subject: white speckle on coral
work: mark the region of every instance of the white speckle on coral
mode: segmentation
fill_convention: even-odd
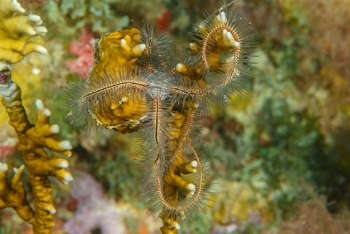
[[[19,13],[24,13],[25,11],[21,6],[16,0],[12,0],[10,4],[11,5],[10,8],[12,11],[21,12]]]
[[[39,75],[41,71],[39,68],[34,67],[32,70],[32,74],[37,75]]]
[[[58,167],[63,168],[68,168],[69,164],[67,160],[63,159],[61,159],[58,164]]]
[[[47,49],[42,46],[38,45],[34,48],[36,49],[34,50],[42,54],[47,54]]]
[[[239,47],[240,45],[234,38],[231,32],[230,32],[225,29],[223,31],[223,40],[224,44],[228,46]]]
[[[182,73],[180,72],[185,72],[186,70],[186,68],[184,64],[180,63],[179,62],[176,66],[176,71]]]
[[[137,55],[141,55],[145,49],[146,47],[146,45],[144,44],[139,44],[132,48],[133,53]]]
[[[45,207],[45,211],[46,209],[49,213],[54,214],[56,213],[56,209],[51,205],[49,205]]]
[[[36,106],[38,110],[43,111],[44,110],[44,106],[42,101],[39,99],[37,99],[36,102]]]
[[[37,35],[43,36],[44,35],[48,32],[47,31],[46,27],[42,26],[36,26],[38,27],[34,27],[34,29]]]
[[[5,163],[1,163],[0,161],[0,172],[6,172],[8,169],[8,165]]]
[[[71,150],[72,148],[72,146],[70,142],[66,140],[65,141],[61,141],[59,145],[61,148],[61,149],[66,150]]]
[[[68,172],[63,176],[65,177],[63,177],[65,181],[69,182],[73,180],[73,179],[72,175]]]
[[[191,191],[191,196],[193,191],[194,192],[196,188],[194,184],[190,183],[186,186],[189,191]]]
[[[184,211],[180,211],[179,214],[179,215],[181,219],[185,219],[186,217]]]
[[[56,134],[58,133],[60,129],[58,125],[56,124],[52,125],[50,128],[50,132]]]
[[[120,44],[121,44],[121,48],[125,50],[129,49],[129,45],[128,47],[127,43],[125,39],[121,39]]]
[[[30,21],[36,22],[40,22],[41,21],[41,17],[37,15],[31,14],[29,14],[28,17]]]
[[[33,28],[29,27],[25,29],[25,32],[28,33],[28,34],[34,36],[32,35],[36,35],[36,32]]]
[[[206,34],[207,31],[205,25],[201,24],[198,26],[198,28],[201,34]]]
[[[50,110],[45,108],[43,111],[43,114],[49,117],[50,115],[51,117],[51,111]]]
[[[197,45],[194,43],[190,43],[189,46],[191,50],[196,50],[197,49]]]
[[[191,164],[192,167],[195,168],[198,166],[198,162],[196,161],[192,161]]]
[[[0,71],[2,71],[8,69],[8,65],[6,63],[0,62]]]

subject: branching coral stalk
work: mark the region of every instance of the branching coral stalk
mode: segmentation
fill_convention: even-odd
[[[38,99],[36,103],[38,110],[35,126],[28,121],[26,113],[21,101],[21,91],[18,85],[12,81],[9,76],[6,83],[0,85],[0,93],[2,96],[2,102],[8,112],[10,119],[10,124],[15,130],[19,139],[18,151],[21,151],[25,165],[29,173],[29,180],[33,187],[34,205],[35,210],[34,219],[30,221],[33,225],[35,233],[50,233],[54,225],[53,220],[53,215],[56,211],[52,199],[50,182],[48,177],[53,176],[61,182],[66,184],[72,180],[72,176],[66,169],[68,166],[68,160],[56,157],[49,157],[44,148],[60,153],[66,156],[70,156],[72,147],[68,141],[58,141],[55,136],[59,131],[58,125],[53,125],[48,122],[51,114],[49,110],[44,107],[43,102]],[[14,193],[11,191],[17,191],[22,195],[23,193],[18,186],[13,186],[12,190],[7,186],[7,193],[5,189],[3,194]],[[23,202],[23,197],[17,195],[13,195],[14,202]],[[28,218],[20,212],[19,215],[28,221]],[[5,203],[4,207],[8,206],[13,207],[10,203]],[[7,200],[6,196],[0,199]],[[29,207],[26,211],[29,212]]]
[[[29,174],[29,180],[33,187],[34,205],[35,213],[26,201],[25,192],[19,179],[24,169],[24,165],[15,170],[15,175],[10,186],[7,182],[6,178],[7,164],[0,164],[0,209],[7,207],[12,207],[16,210],[20,217],[29,222],[33,225],[35,233],[51,233],[54,225],[54,219],[53,215],[56,211],[52,199],[50,182],[48,177],[53,176],[58,180],[65,184],[72,180],[71,174],[66,170],[68,163],[67,159],[56,157],[49,157],[45,149],[57,152],[69,157],[71,154],[72,145],[67,141],[60,141],[56,139],[56,135],[59,131],[59,126],[50,124],[49,119],[52,113],[44,106],[41,100],[37,100],[36,105],[38,109],[37,114],[37,119],[35,124],[30,123],[27,117],[26,112],[22,104],[21,94],[21,90],[17,84],[11,80],[11,65],[22,60],[28,54],[32,52],[47,53],[46,49],[35,42],[35,38],[46,33],[46,27],[40,26],[42,22],[39,16],[33,15],[24,15],[24,10],[17,1],[4,0],[0,0],[0,13],[1,17],[0,28],[0,94],[2,97],[2,103],[5,107],[10,119],[9,123],[15,130],[19,140],[18,149],[22,154],[25,166]]]
[[[15,209],[19,216],[24,220],[30,223],[33,223],[35,213],[30,206],[26,199],[26,193],[22,185],[20,178],[22,174],[24,169],[24,164],[19,168],[14,168],[15,175],[12,179],[10,184],[7,179],[7,173],[8,167],[6,163],[0,163],[0,210],[4,208],[9,207]]]

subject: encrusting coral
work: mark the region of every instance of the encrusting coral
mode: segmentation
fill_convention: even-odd
[[[8,167],[5,163],[0,163],[0,209],[8,207],[13,207],[17,212],[20,217],[32,224],[35,233],[51,233],[54,225],[54,219],[53,215],[56,211],[53,204],[50,182],[48,177],[53,176],[58,180],[65,184],[72,180],[72,176],[66,169],[68,166],[68,160],[57,157],[49,157],[44,148],[57,152],[69,157],[71,154],[71,144],[67,141],[58,141],[55,136],[59,131],[59,126],[50,124],[49,120],[51,113],[48,109],[44,107],[43,102],[39,100],[35,101],[38,109],[37,115],[37,119],[35,124],[30,123],[27,117],[26,112],[22,104],[21,94],[21,90],[17,84],[11,80],[11,65],[20,61],[29,53],[34,52],[47,53],[46,49],[36,43],[40,36],[46,33],[46,27],[40,26],[42,22],[39,16],[35,15],[25,15],[24,10],[17,1],[0,0],[0,13],[2,20],[0,23],[0,93],[2,97],[2,102],[5,107],[10,119],[10,124],[15,130],[19,139],[18,149],[22,154],[24,161],[25,167],[28,171],[30,184],[32,184],[34,201],[34,210],[31,208],[26,200],[25,193],[20,181],[20,177],[24,169],[23,165],[19,168],[14,168],[15,174],[11,184],[8,184],[6,174]]]
[[[140,132],[144,140],[142,145],[143,153],[139,159],[145,173],[143,190],[150,208],[157,212],[165,224],[161,229],[162,233],[178,233],[180,218],[185,218],[190,211],[202,209],[205,204],[204,183],[204,170],[198,154],[195,138],[199,131],[198,120],[209,112],[211,102],[227,103],[229,93],[241,92],[250,50],[251,28],[246,20],[235,16],[227,16],[222,7],[216,15],[209,16],[199,27],[195,42],[190,43],[190,55],[178,64],[167,34],[160,33],[152,27],[140,30],[134,28],[106,34],[95,44],[95,55],[96,63],[91,70],[88,80],[70,84],[66,91],[71,100],[73,121],[83,124],[88,123],[90,127],[97,124],[122,133]]]

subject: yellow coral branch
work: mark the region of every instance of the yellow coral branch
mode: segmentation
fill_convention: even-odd
[[[30,208],[25,201],[24,189],[19,186],[18,180],[23,168],[18,169],[13,181],[12,188],[2,182],[4,189],[0,197],[4,201],[1,207],[13,207],[23,219],[32,223],[35,233],[51,233],[54,225],[54,219],[53,215],[56,211],[52,199],[50,182],[48,177],[53,176],[62,183],[66,184],[73,179],[71,175],[66,169],[68,166],[68,162],[65,158],[49,157],[44,148],[54,151],[69,157],[71,154],[72,145],[67,141],[60,141],[56,139],[56,135],[59,131],[59,126],[50,124],[49,119],[51,115],[50,111],[44,107],[42,101],[37,100],[36,105],[38,109],[37,116],[37,120],[35,124],[30,123],[27,117],[26,112],[22,104],[21,91],[18,85],[11,80],[11,74],[10,69],[11,65],[20,61],[28,54],[34,52],[38,52],[45,55],[48,51],[42,46],[38,44],[40,37],[44,35],[47,31],[45,27],[41,26],[42,22],[40,16],[31,14],[25,15],[25,11],[16,0],[0,0],[0,94],[2,97],[2,103],[5,107],[10,119],[10,124],[15,130],[19,139],[18,149],[21,151],[25,165],[29,173],[29,179],[33,189],[35,214]],[[21,202],[22,206],[17,205]],[[1,166],[7,170],[4,165]]]
[[[41,26],[42,22],[40,16],[30,14],[25,16],[25,11],[16,0],[1,0],[0,3],[0,50],[0,61],[7,63],[12,64],[16,63],[20,61],[28,54],[34,52],[38,52],[42,54],[46,54],[47,50],[42,46],[38,44],[38,37],[45,35],[47,31],[45,27]]]
[[[43,103],[38,99],[36,103],[38,109],[37,116],[37,120],[36,124],[32,124],[28,121],[26,113],[21,101],[21,91],[17,84],[13,82],[9,76],[5,83],[0,85],[0,93],[2,96],[2,102],[6,109],[10,118],[10,124],[14,127],[19,139],[19,144],[18,148],[21,152],[27,169],[29,173],[29,179],[33,187],[33,191],[35,211],[34,219],[32,222],[35,233],[51,233],[54,223],[53,215],[56,211],[54,207],[51,195],[51,188],[48,176],[53,176],[61,182],[66,184],[72,180],[72,176],[66,169],[68,166],[68,161],[62,158],[54,157],[49,158],[44,148],[60,153],[66,156],[70,156],[72,147],[68,141],[58,141],[55,136],[59,131],[58,125],[53,125],[49,123],[50,111],[44,107]]]
[[[15,175],[12,179],[10,185],[7,181],[7,173],[8,167],[6,163],[0,163],[0,210],[7,207],[11,207],[16,210],[17,214],[24,220],[32,224],[34,217],[34,212],[30,206],[26,199],[26,193],[22,185],[20,178],[22,174],[24,169],[24,164],[19,168],[14,168]]]

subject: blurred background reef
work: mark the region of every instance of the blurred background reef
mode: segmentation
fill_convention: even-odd
[[[213,195],[206,213],[194,214],[192,219],[181,226],[180,233],[330,233],[350,233],[350,66],[350,51],[347,47],[350,43],[350,0],[249,0],[237,1],[229,7],[230,11],[236,12],[250,20],[255,29],[256,55],[251,61],[255,64],[249,82],[250,89],[244,95],[232,96],[233,101],[223,109],[214,110],[214,114],[203,119],[205,126],[201,132],[205,157],[211,170]],[[105,33],[131,27],[140,27],[152,22],[161,29],[169,29],[178,45],[186,47],[191,40],[191,34],[206,13],[212,13],[223,5],[225,1],[209,0],[191,0],[187,1],[167,0],[106,0],[102,1],[86,0],[33,0],[19,1],[26,11],[40,15],[48,31],[44,41],[49,55],[31,55],[13,68],[12,77],[22,88],[24,103],[30,118],[34,119],[35,99],[41,99],[53,114],[50,120],[61,127],[60,138],[70,140],[74,148],[69,163],[74,179],[70,185],[62,185],[53,181],[54,199],[57,212],[54,233],[109,233],[117,228],[125,233],[159,233],[159,222],[149,214],[141,200],[139,170],[133,159],[138,153],[137,144],[132,135],[125,135],[108,131],[89,131],[70,124],[66,116],[69,111],[63,90],[68,82],[85,78],[94,62],[92,58],[94,40]],[[10,168],[23,164],[15,147],[17,143],[15,134],[9,125],[6,110],[0,105],[0,161],[8,163]],[[0,211],[0,233],[31,233],[30,226],[24,222],[10,209]],[[25,186],[31,186],[27,181],[23,181]]]

